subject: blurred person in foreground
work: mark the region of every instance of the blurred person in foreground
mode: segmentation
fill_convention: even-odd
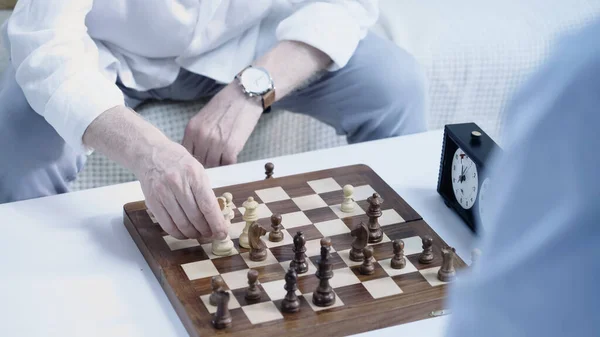
[[[482,255],[473,269],[462,276],[450,290],[450,311],[448,337],[593,336],[600,335],[600,328],[597,322],[600,272],[600,136],[600,22],[596,22],[577,33],[566,37],[557,47],[556,52],[537,74],[532,77],[511,103],[503,147],[505,153],[496,156],[492,177],[493,181],[486,207],[493,210],[483,220]]]

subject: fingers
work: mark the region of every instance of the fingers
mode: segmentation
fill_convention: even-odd
[[[222,154],[221,159],[221,165],[231,165],[236,163],[237,161],[237,155],[235,155],[230,152],[226,152]]]
[[[196,230],[204,237],[210,238],[213,234],[211,229],[205,217],[202,213],[199,207],[193,192],[192,191],[189,183],[186,182],[184,191],[181,191],[176,194],[176,197],[184,211],[187,217]]]
[[[215,195],[206,176],[203,172],[195,172],[195,180],[190,185],[196,199],[198,206],[211,230],[214,239],[224,239],[227,235],[227,230],[224,218],[219,206]]]
[[[174,192],[169,194],[161,196],[161,201],[164,206],[168,211],[170,215],[178,230],[184,235],[188,238],[199,238],[203,235],[195,228],[187,217],[181,206],[176,198]]]
[[[208,149],[206,158],[204,166],[208,168],[216,167],[220,165],[221,163],[222,149],[220,146],[218,147],[215,146]]]
[[[182,240],[187,238],[177,227],[170,216],[165,208],[158,202],[152,202],[148,200],[147,203],[148,207],[154,215],[157,220],[162,228],[166,232],[173,237],[177,238]]]

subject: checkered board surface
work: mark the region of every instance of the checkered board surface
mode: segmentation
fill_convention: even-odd
[[[220,334],[260,336],[305,334],[309,331],[320,332],[330,328],[329,335],[345,335],[426,318],[431,311],[443,309],[446,285],[437,279],[437,272],[441,264],[441,247],[445,244],[427,224],[404,200],[367,166],[357,165],[215,189],[215,194],[219,196],[226,192],[233,193],[234,215],[229,233],[236,246],[232,255],[224,257],[212,255],[210,242],[204,243],[197,240],[177,240],[164,233],[142,201],[125,205],[125,223],[130,233],[157,277],[190,334],[194,336]],[[362,276],[359,271],[360,263],[349,260],[349,253],[353,239],[349,232],[362,221],[368,223],[366,199],[376,191],[384,200],[379,221],[384,233],[383,241],[370,245],[374,248],[375,274]],[[268,248],[266,261],[256,262],[249,260],[249,250],[239,246],[239,237],[245,225],[242,216],[244,210],[241,206],[248,196],[253,196],[258,203],[259,223],[270,232],[270,216],[274,213],[282,214],[284,241],[275,243],[268,240],[268,233],[262,238]],[[285,295],[284,276],[293,257],[293,235],[301,230],[306,238],[308,272],[298,275],[298,290],[301,306],[299,313],[281,313],[280,304]],[[315,274],[320,252],[320,238],[329,237],[332,242],[331,257],[335,274],[330,283],[336,295],[336,303],[332,306],[324,308],[312,305],[312,294],[319,282]],[[221,275],[231,296],[229,306],[233,319],[233,327],[223,330],[215,330],[211,324],[212,316],[217,310],[207,302],[211,292],[211,277]],[[247,274],[250,269],[258,270],[262,297],[258,302],[248,303],[244,297],[247,285]],[[401,238],[405,244],[406,267],[398,270],[390,268],[390,260],[393,255],[392,241]],[[434,262],[425,266],[418,261],[424,234],[434,237]],[[355,209],[354,213],[342,213],[339,207],[343,198],[342,188],[346,183],[354,186]],[[456,267],[460,268],[466,266],[459,257]],[[364,322],[356,319],[365,316]]]

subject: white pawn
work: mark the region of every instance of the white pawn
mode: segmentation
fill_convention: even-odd
[[[221,196],[225,198],[227,203],[226,206],[229,211],[229,220],[231,221],[234,217],[233,207],[233,203],[232,201],[233,197],[231,193],[227,192]]]
[[[212,240],[212,254],[219,256],[227,256],[232,254],[234,249],[234,244],[229,235],[229,233],[225,239],[221,240]],[[233,213],[230,202],[232,197],[231,193],[225,193],[223,196],[218,198],[219,205],[223,214],[226,224],[228,234],[230,225]]]
[[[255,201],[253,197],[249,197],[242,205],[245,209],[243,217],[243,220],[247,222],[239,238],[239,245],[244,248],[250,248],[248,234],[249,229],[253,222],[258,221],[257,207],[258,209],[258,202]]]
[[[354,205],[355,205],[353,197],[353,193],[354,189],[353,186],[349,185],[345,185],[343,188],[344,199],[341,205],[341,211],[347,213],[352,213],[354,210]]]

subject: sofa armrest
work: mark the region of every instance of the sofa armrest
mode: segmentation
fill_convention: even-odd
[[[3,9],[13,9],[17,1],[18,0],[0,0],[0,10]]]

